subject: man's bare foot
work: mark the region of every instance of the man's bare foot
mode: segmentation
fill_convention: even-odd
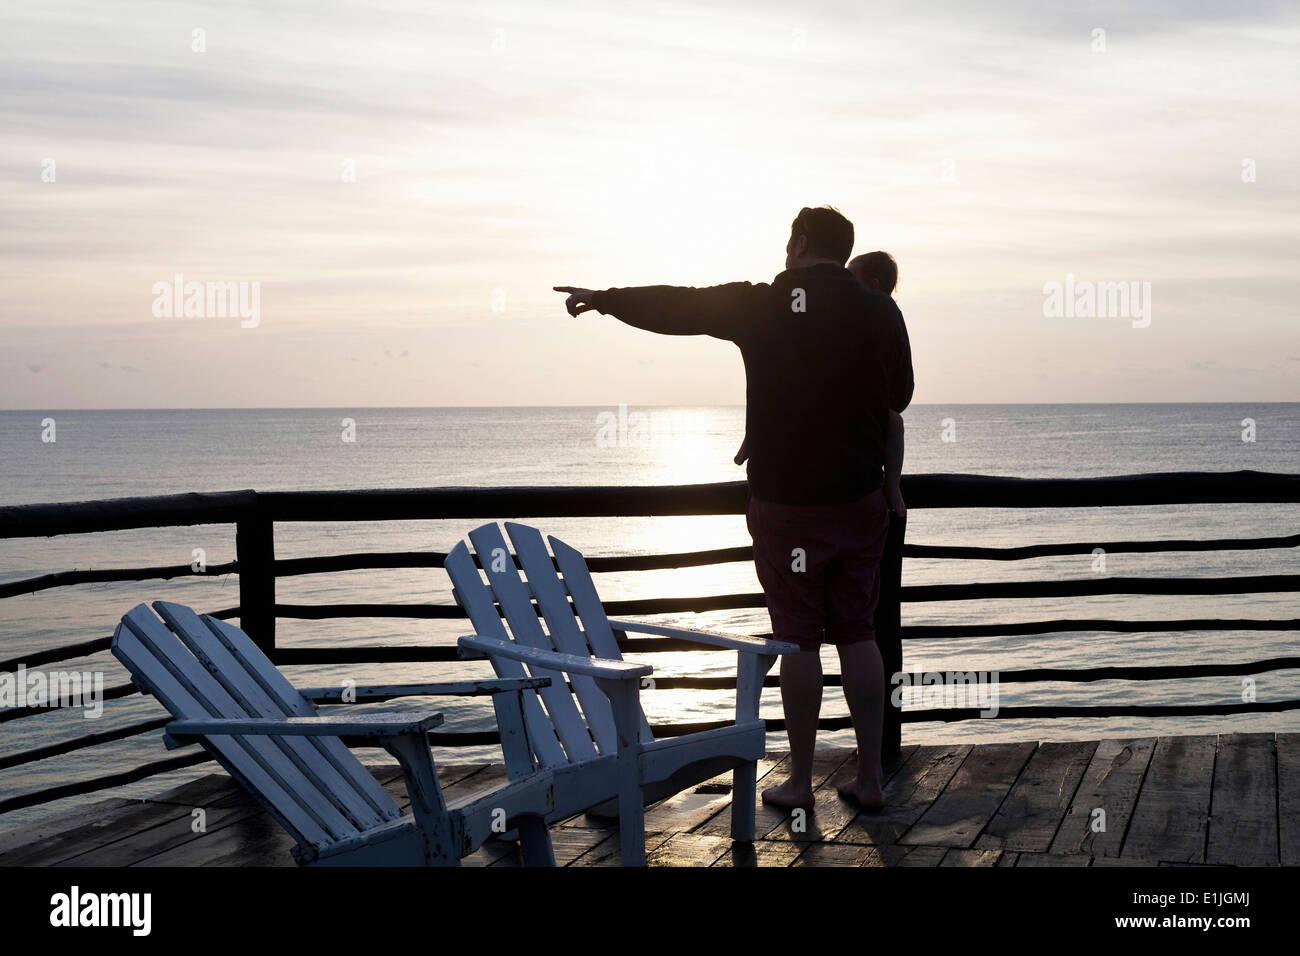
[[[762,801],[767,804],[787,809],[812,809],[815,803],[811,787],[796,787],[791,780],[787,780],[784,784],[766,789],[762,793]]]
[[[885,803],[882,790],[878,783],[871,783],[865,784],[856,780],[851,782],[840,785],[837,790],[841,797],[857,802],[865,811],[878,811],[884,808]]]

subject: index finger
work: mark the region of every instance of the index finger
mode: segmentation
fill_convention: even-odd
[[[575,287],[567,287],[555,286],[552,290],[567,293],[573,293],[579,290]]]

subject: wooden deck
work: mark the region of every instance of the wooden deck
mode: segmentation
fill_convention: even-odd
[[[1300,734],[1256,733],[1092,741],[904,747],[901,761],[889,771],[884,812],[862,815],[838,797],[834,787],[854,773],[851,750],[819,750],[815,767],[817,806],[802,829],[794,818],[759,805],[756,843],[734,846],[729,837],[730,776],[720,777],[647,809],[647,859],[651,866],[989,866],[1300,865]],[[38,824],[0,834],[0,866],[292,866],[290,837],[224,774],[212,774],[148,800],[111,800]],[[610,822],[579,815],[551,827],[559,865],[619,866],[617,830]],[[495,786],[505,778],[502,766],[477,764],[445,766],[439,776],[449,801]],[[512,843],[493,841],[463,862],[470,865],[518,866],[518,852]],[[382,766],[375,775],[403,805],[405,793],[399,770]],[[780,779],[786,755],[774,754],[760,764],[760,776]],[[194,833],[194,809],[204,809],[206,833]]]

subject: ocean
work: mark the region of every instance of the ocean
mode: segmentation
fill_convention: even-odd
[[[677,484],[737,480],[744,472],[731,462],[745,427],[743,407],[0,411],[0,505],[195,491],[388,488],[442,486]],[[1174,471],[1300,471],[1300,404],[916,405],[907,411],[907,473],[964,473],[1032,477],[1075,477]],[[912,510],[907,540],[921,544],[1001,546],[1038,543],[1282,535],[1300,530],[1294,505],[1206,505],[1147,508]],[[1247,661],[1296,653],[1294,632],[1074,633],[905,643],[905,670],[966,671]],[[238,604],[237,579],[230,577],[58,588],[0,601],[0,658],[109,635],[121,614],[139,602],[166,598],[209,611]],[[1138,576],[1206,576],[1300,573],[1298,550],[1108,555],[1100,570],[1089,547],[1074,555],[1009,562],[907,559],[904,584]],[[904,625],[1073,618],[1300,617],[1295,594],[1171,597],[1144,595],[1030,600],[915,603],[903,607]],[[190,563],[199,548],[209,564],[234,560],[234,528],[207,526],[0,542],[0,582],[58,570]],[[1091,739],[1100,737],[1300,729],[1300,711],[1230,717],[988,720],[903,725],[904,742]],[[535,523],[590,555],[684,551],[748,544],[743,515],[699,517],[540,520]],[[1000,688],[1000,706],[1231,703],[1241,701],[1241,678],[1200,678],[1174,681],[1010,684]],[[374,550],[448,550],[474,522],[283,523],[275,528],[278,558]],[[279,579],[277,600],[285,603],[450,602],[450,587],[441,569],[360,571]],[[167,755],[156,733],[0,771],[0,798],[121,770]],[[292,645],[452,642],[465,626],[458,622],[352,619],[279,622],[278,641]],[[751,565],[596,575],[604,599],[701,595],[758,590]],[[103,718],[91,721],[71,709],[0,724],[0,755],[13,753],[160,715],[155,701],[137,697],[105,704]],[[301,685],[429,680],[489,675],[486,664],[289,667],[290,678]],[[732,713],[731,692],[656,689],[642,695],[652,723],[717,719]],[[211,770],[210,766],[0,816],[0,830],[112,796],[144,796]],[[734,669],[734,654],[649,654],[658,675],[723,675]],[[756,634],[770,629],[763,609],[661,617],[662,621]],[[475,699],[439,699],[449,731],[491,728],[491,706]],[[1300,670],[1256,675],[1258,700],[1300,697]],[[106,687],[127,679],[106,652],[59,668],[102,671]],[[442,762],[494,759],[496,748],[439,748]],[[829,688],[822,716],[847,713],[838,688]],[[821,734],[823,745],[851,746],[851,731]],[[780,716],[779,694],[765,693],[763,715]],[[769,736],[769,748],[785,749],[780,733]]]

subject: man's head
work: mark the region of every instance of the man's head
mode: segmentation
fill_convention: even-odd
[[[804,207],[793,222],[787,247],[786,269],[799,268],[827,261],[843,266],[850,255],[854,239],[853,224],[837,210],[829,206],[813,208]]]
[[[883,251],[874,251],[854,258],[848,265],[849,271],[868,288],[892,295],[897,283],[898,273],[896,262],[891,255]]]

